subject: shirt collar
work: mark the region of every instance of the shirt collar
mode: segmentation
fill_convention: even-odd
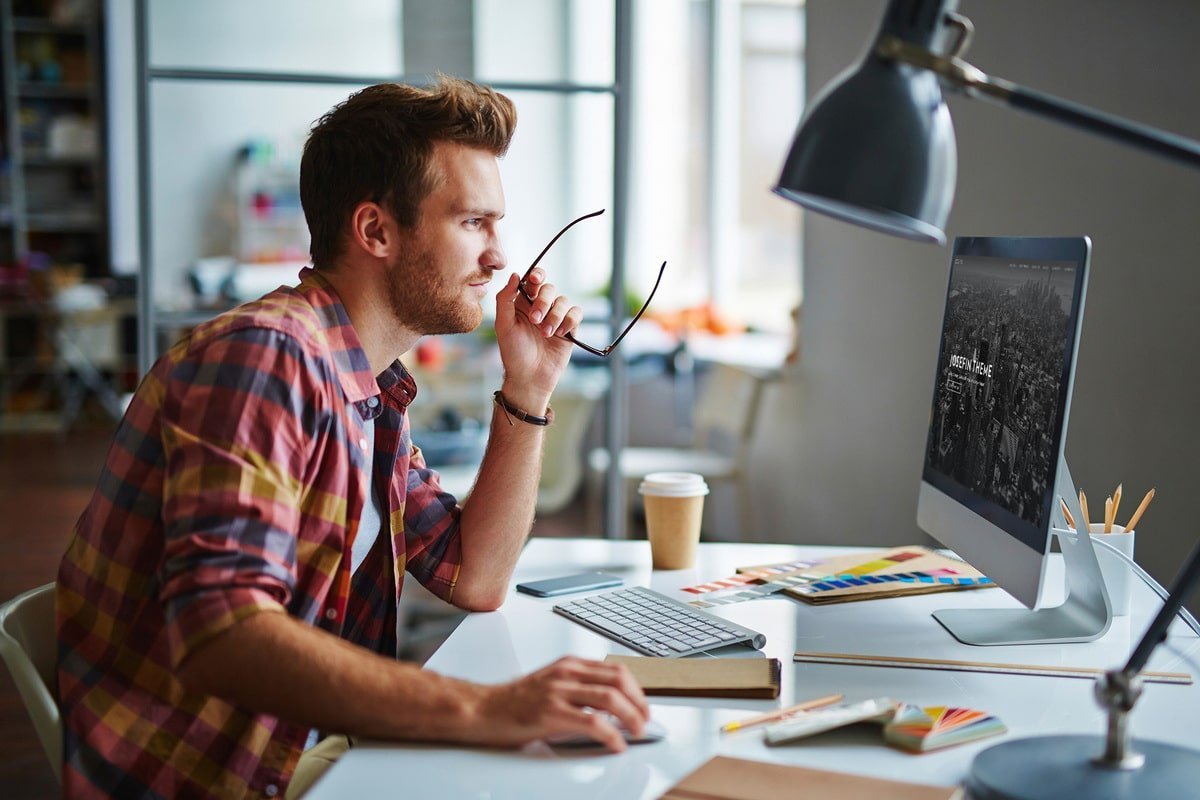
[[[319,318],[341,381],[342,386],[348,400],[357,403],[380,393],[380,386],[371,370],[369,362],[359,337],[350,320],[347,312],[335,290],[325,277],[311,267],[306,267],[300,271],[300,283],[297,289],[311,306]]]

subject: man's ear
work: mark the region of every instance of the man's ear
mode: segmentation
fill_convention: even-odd
[[[395,223],[391,215],[377,203],[365,201],[358,204],[352,213],[350,221],[350,236],[351,244],[372,256],[380,258],[387,257],[395,243],[396,231]]]

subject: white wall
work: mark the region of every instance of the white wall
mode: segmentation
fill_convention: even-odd
[[[959,183],[947,234],[1090,235],[1094,252],[1067,449],[1073,475],[1097,505],[1121,481],[1129,511],[1147,489],[1156,485],[1159,494],[1139,528],[1137,560],[1164,582],[1171,580],[1200,532],[1195,522],[1198,376],[1195,367],[1200,336],[1192,311],[1200,282],[1200,172],[988,103],[953,97],[949,100],[959,142]],[[770,395],[753,473],[766,537],[777,541],[884,545],[921,541],[915,510],[949,249],[913,244],[806,213],[804,353],[801,369]],[[1193,41],[1200,24],[1200,5],[1189,0],[1165,0],[1136,4],[1115,0],[1009,0],[1003,3],[963,0],[959,10],[975,21],[976,35],[967,59],[992,74],[1190,137],[1200,138],[1200,60]],[[876,31],[886,0],[811,0],[808,4],[808,96],[859,57]]]

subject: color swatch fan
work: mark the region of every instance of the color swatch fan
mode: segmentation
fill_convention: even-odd
[[[890,745],[916,752],[923,752],[960,744],[1006,732],[1006,728],[1000,720],[982,711],[972,709],[941,706],[920,707],[908,704],[901,704],[894,716],[884,727],[884,738]]]

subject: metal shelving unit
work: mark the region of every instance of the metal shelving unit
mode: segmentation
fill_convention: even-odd
[[[101,277],[109,275],[107,183],[104,134],[105,128],[102,3],[97,0],[85,4],[81,16],[60,20],[51,18],[48,3],[44,15],[33,15],[41,9],[37,3],[17,5],[16,0],[0,0],[0,69],[3,73],[4,160],[8,178],[7,192],[0,199],[0,228],[6,229],[0,249],[0,262],[22,262],[31,251],[46,252],[54,263],[84,263],[87,277]]]

